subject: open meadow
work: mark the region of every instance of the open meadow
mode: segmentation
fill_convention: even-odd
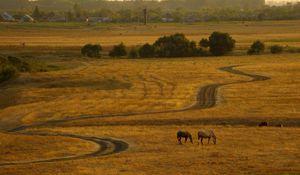
[[[80,46],[89,43],[99,43],[107,48],[115,44],[122,42],[130,46],[140,45],[146,42],[152,42],[160,36],[179,32],[186,34],[188,38],[198,41],[216,30],[230,33],[237,42],[237,52],[243,52],[255,40],[259,39],[265,42],[267,46],[274,43],[296,47],[300,47],[300,21],[266,21],[262,22],[232,22],[185,24],[151,24],[147,27],[130,24],[110,24],[95,26],[81,26],[77,24],[25,24],[0,23],[0,55],[14,55],[33,62],[41,62],[46,67],[54,68],[49,71],[24,73],[0,84],[0,175],[44,175],[135,174],[295,174],[300,174],[300,53],[285,53],[276,55],[266,54],[250,56],[243,54],[219,57],[179,58],[162,59],[158,58],[140,59],[110,59],[106,58],[94,59],[80,56]],[[209,143],[204,139],[204,145],[198,145],[197,135],[198,129],[213,130],[217,137],[217,144]],[[180,129],[191,131],[194,143],[178,144],[176,133]],[[260,128],[257,124],[266,120],[271,126]],[[25,48],[19,45],[23,42],[27,42]],[[284,127],[275,127],[280,123]]]

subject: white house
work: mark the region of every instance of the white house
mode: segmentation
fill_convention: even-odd
[[[8,13],[7,12],[3,12],[5,13],[1,14],[1,20],[11,22],[15,21],[15,18]]]
[[[29,15],[24,15],[21,19],[20,21],[23,22],[35,22],[34,18],[33,18]]]

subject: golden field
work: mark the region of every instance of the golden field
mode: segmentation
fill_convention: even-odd
[[[108,46],[122,41],[129,45],[136,45],[140,42],[154,41],[160,35],[175,31],[167,28],[171,27],[193,38],[205,36],[222,24],[222,31],[229,31],[237,40],[239,45],[248,44],[256,39],[266,40],[267,44],[274,42],[294,46],[298,45],[297,36],[300,40],[298,21],[281,21],[279,22],[246,22],[248,26],[242,23],[207,23],[191,25],[171,24],[153,27],[149,29],[139,25],[134,31],[131,25],[116,25],[84,27],[55,27],[47,32],[40,27],[26,26],[22,29],[16,28],[16,24],[0,26],[9,32],[5,40],[4,32],[0,31],[2,54],[14,53],[19,56],[30,56],[42,60],[49,65],[57,65],[64,68],[57,71],[38,73],[25,73],[16,78],[1,84],[0,105],[0,148],[0,174],[16,175],[65,174],[71,175],[106,174],[255,174],[300,174],[300,162],[300,54],[289,54],[250,56],[233,56],[198,58],[166,59],[82,59],[78,54],[64,55],[60,52],[41,51],[31,47],[30,52],[21,48],[10,50],[6,45],[16,45],[26,37],[29,45],[54,47],[61,45],[71,47],[97,41]],[[29,163],[33,161],[46,160],[92,153],[101,148],[93,142],[78,138],[72,138],[62,134],[70,134],[86,137],[115,138],[127,143],[130,148],[114,154],[67,160]],[[195,102],[199,88],[216,83],[228,84],[217,89],[216,106],[211,108],[176,111],[191,105]],[[213,129],[217,136],[217,144],[198,145],[196,135],[199,129]],[[252,79],[248,76],[234,74],[220,70],[219,68],[236,65],[235,69],[246,73],[266,76],[272,78],[266,81],[246,82]],[[180,128],[192,132],[194,142],[181,145],[177,144],[176,133]],[[72,38],[72,31],[86,31],[88,37]],[[263,129],[256,126],[262,121],[267,121],[272,125]],[[34,33],[22,35],[17,31],[26,32],[26,28]],[[28,127],[15,131],[7,131],[21,126]],[[129,33],[119,35],[124,26]],[[273,127],[277,124],[284,124],[283,128]],[[45,133],[50,135],[41,136],[36,133]],[[112,31],[102,31],[106,28],[112,28]],[[12,162],[17,164],[11,165],[4,165]],[[240,30],[241,25],[246,30]],[[57,43],[62,40],[66,43]],[[13,34],[16,38],[12,39]]]
[[[247,47],[255,40],[259,39],[263,41],[267,44],[279,44],[292,46],[296,47],[300,47],[300,22],[296,20],[291,21],[271,21],[237,22],[208,22],[189,24],[184,24],[155,23],[145,26],[137,24],[102,24],[89,26],[84,23],[39,23],[35,24],[11,23],[4,23],[0,24],[0,46],[18,46],[24,42],[29,46],[53,46],[51,47],[81,46],[87,43],[99,43],[104,46],[109,46],[123,42],[127,45],[141,45],[147,42],[153,42],[159,37],[163,35],[168,35],[176,33],[184,33],[188,38],[198,42],[203,38],[209,36],[213,31],[229,32],[237,42],[237,48],[243,48]]]

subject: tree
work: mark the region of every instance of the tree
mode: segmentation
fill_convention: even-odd
[[[128,56],[130,57],[128,58],[138,58],[138,50],[136,48],[132,48],[130,51]]]
[[[66,16],[67,21],[73,21],[74,20],[74,16],[72,12],[71,11],[67,11],[69,12],[66,12],[65,16]]]
[[[94,45],[90,44],[86,44],[81,50],[81,54],[85,56],[92,57],[99,57],[101,56],[100,52],[102,49],[101,45],[97,45],[97,44]]]
[[[283,47],[279,45],[274,45],[270,47],[270,50],[272,54],[276,54],[284,52],[283,51]]]
[[[150,58],[155,56],[155,51],[153,46],[148,43],[145,44],[139,49],[139,53],[140,57],[146,58]]]
[[[235,46],[235,41],[228,33],[214,32],[210,35],[209,39],[209,43],[210,51],[213,55],[217,56],[221,56],[226,54],[227,53],[232,51]]]
[[[112,50],[109,52],[109,56],[113,57],[117,57],[126,56],[127,54],[126,48],[124,44],[122,43],[119,44],[114,46]]]
[[[73,10],[76,18],[80,18],[81,16],[81,11],[80,7],[77,3],[73,6]]]
[[[193,42],[192,44],[184,35],[184,34],[177,33],[177,34],[162,37],[157,40],[153,45],[155,52],[156,56],[161,57],[185,57],[194,56],[196,51],[196,44]]]
[[[39,19],[43,16],[42,15],[39,10],[38,6],[36,6],[32,14],[32,17],[35,19]]]
[[[206,48],[208,48],[210,44],[208,39],[205,38],[201,39],[201,41],[199,43],[200,46]]]
[[[258,54],[262,53],[265,49],[265,47],[264,43],[258,40],[254,42],[249,49],[247,53],[250,55],[254,54]]]

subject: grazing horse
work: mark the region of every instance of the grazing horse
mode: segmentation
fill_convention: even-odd
[[[201,129],[198,133],[198,143],[199,145],[199,140],[201,140],[201,144],[203,145],[203,139],[206,138],[208,139],[208,144],[209,144],[211,137],[213,140],[214,144],[216,144],[216,136],[212,130],[207,131],[203,131]]]
[[[283,124],[278,124],[274,126],[282,128],[283,126]]]
[[[190,142],[193,143],[192,136],[190,133],[186,131],[181,131],[181,130],[177,132],[177,137],[179,144],[182,144],[181,139],[181,138],[185,138],[185,144],[187,141],[187,139],[190,139]]]
[[[262,127],[267,127],[269,125],[268,122],[262,122],[257,126]]]

